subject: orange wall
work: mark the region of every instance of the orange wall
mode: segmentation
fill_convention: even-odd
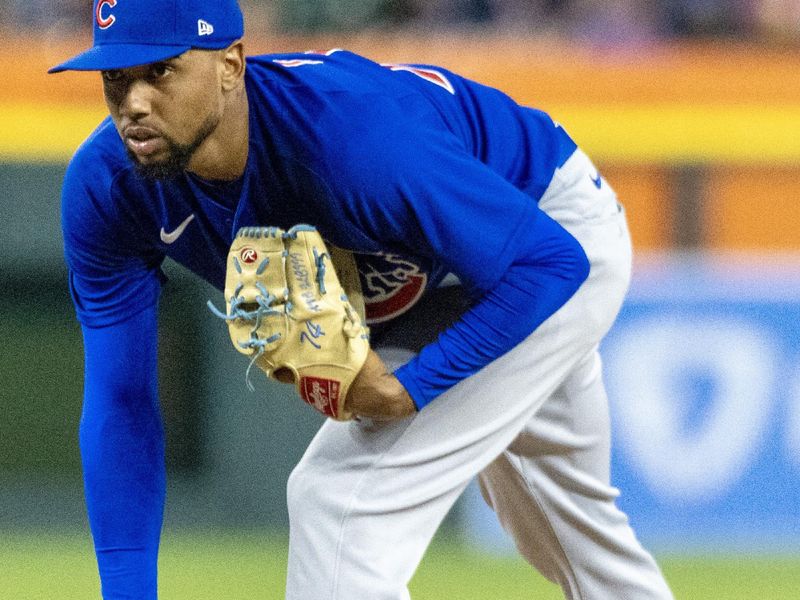
[[[669,200],[669,180],[667,170],[660,165],[629,165],[619,166],[598,164],[604,176],[614,189],[625,208],[631,231],[632,238],[635,249],[655,249],[668,246],[672,237],[673,219],[672,204]]]
[[[727,167],[721,166],[713,168],[707,181],[707,198],[706,211],[702,216],[706,225],[708,245],[718,249],[755,250],[800,250],[800,165],[783,167]]]
[[[622,103],[739,105],[743,104],[796,105],[800,96],[800,52],[785,49],[733,44],[657,45],[621,51],[476,34],[420,35],[394,35],[379,33],[334,37],[278,37],[248,41],[249,52],[300,51],[311,48],[341,47],[354,50],[380,61],[428,62],[451,68],[463,74],[502,88],[520,101],[550,110],[560,104],[618,104]],[[89,39],[31,44],[31,40],[9,33],[0,40],[0,54],[6,57],[13,84],[0,87],[0,99],[33,99],[46,102],[82,102],[95,99],[99,89],[97,76],[92,74],[45,75],[46,68],[61,61],[84,47]]]
[[[520,101],[558,114],[566,107],[591,107],[600,111],[624,106],[667,107],[700,105],[723,108],[741,106],[800,107],[800,53],[786,49],[771,49],[742,45],[673,45],[644,47],[625,52],[483,35],[392,35],[380,33],[343,37],[284,37],[255,40],[249,44],[250,53],[337,47],[349,48],[381,61],[431,62],[503,89]],[[711,248],[800,250],[800,167],[790,164],[713,164],[704,185],[705,213],[696,216],[706,224],[705,239]],[[0,50],[12,75],[0,89],[0,102],[94,106],[102,110],[99,77],[95,74],[66,74],[46,76],[45,69],[82,48],[87,41],[73,40],[35,44],[11,34],[1,37]],[[596,155],[596,161],[627,207],[636,246],[643,249],[669,246],[673,240],[674,218],[669,164],[640,161],[615,162]]]

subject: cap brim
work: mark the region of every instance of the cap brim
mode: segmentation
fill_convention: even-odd
[[[178,46],[130,44],[107,44],[96,46],[48,70],[48,73],[56,73],[69,70],[86,71],[102,71],[129,68],[161,61],[173,58],[189,50],[191,46],[182,45]]]

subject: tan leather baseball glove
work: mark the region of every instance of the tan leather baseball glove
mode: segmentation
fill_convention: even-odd
[[[209,302],[210,309],[226,320],[233,345],[240,352],[251,357],[251,365],[256,364],[271,378],[293,381],[302,399],[326,416],[339,420],[348,420],[354,417],[345,407],[345,400],[351,384],[365,362],[369,349],[368,330],[363,324],[363,317],[345,293],[331,261],[331,256],[322,238],[315,228],[307,225],[298,225],[286,231],[272,227],[247,227],[239,231],[228,254],[225,290],[227,313],[223,314]],[[338,261],[353,260],[349,254],[338,251]],[[354,301],[363,312],[363,299],[354,296]],[[349,267],[345,276],[352,282],[353,272]]]

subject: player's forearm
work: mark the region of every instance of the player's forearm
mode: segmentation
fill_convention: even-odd
[[[156,321],[154,308],[142,312],[124,323],[100,329],[84,327],[84,339],[86,347],[85,394],[80,429],[80,442],[88,516],[94,540],[104,599],[156,599],[156,565],[165,498],[164,434],[157,400]]]
[[[165,495],[165,482],[163,452],[163,436],[155,432],[155,427],[144,420],[120,424],[111,424],[119,415],[108,413],[96,419],[83,417],[80,433],[87,511],[93,536],[104,599],[155,599],[157,586],[157,558]]]
[[[532,238],[533,242],[505,273],[495,288],[487,293],[435,342],[425,347],[418,356],[395,372],[399,380],[408,391],[419,410],[453,386],[512,349],[569,300],[588,276],[589,263],[583,250],[575,239],[548,217],[540,212]]]

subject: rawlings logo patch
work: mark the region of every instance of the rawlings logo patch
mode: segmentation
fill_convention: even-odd
[[[242,261],[247,264],[251,264],[257,261],[258,257],[257,252],[252,248],[246,247],[241,250],[240,257]]]
[[[364,295],[367,324],[375,324],[388,321],[401,315],[413,307],[425,291],[428,281],[428,275],[420,266],[403,257],[390,254],[355,254]]]
[[[327,416],[332,417],[338,413],[340,385],[338,381],[314,377],[301,377],[299,384],[300,394],[303,400]]]

